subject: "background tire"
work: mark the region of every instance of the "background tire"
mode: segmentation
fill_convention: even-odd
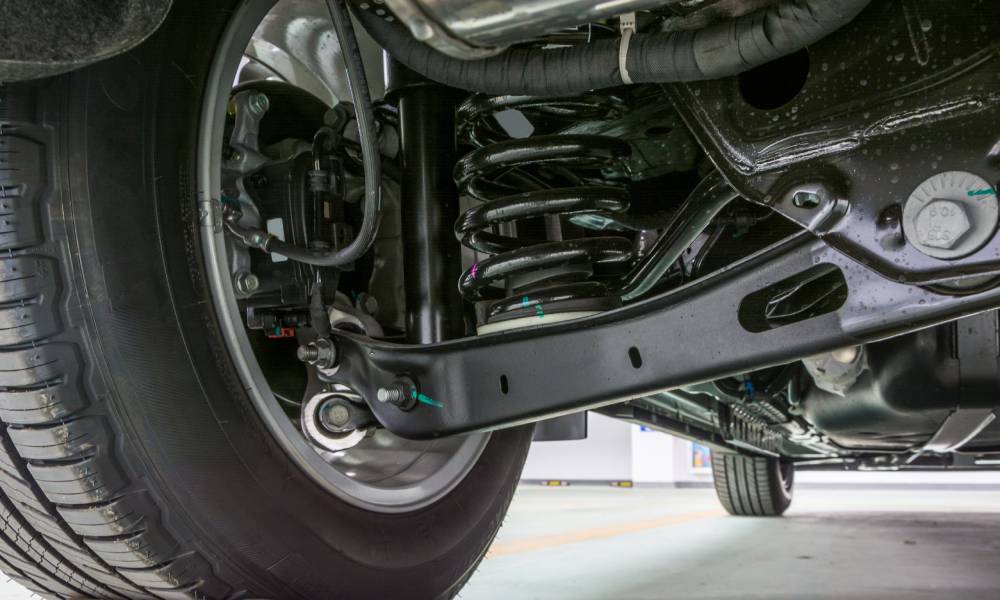
[[[397,514],[370,513],[333,497],[302,472],[281,449],[250,404],[221,337],[202,267],[196,198],[196,140],[204,86],[215,45],[236,2],[177,0],[162,29],[136,50],[71,75],[0,88],[0,386],[0,570],[45,597],[350,598],[437,598],[454,596],[486,552],[510,501],[531,439],[531,427],[494,433],[475,466],[446,497],[416,512]]]
[[[776,458],[746,456],[735,454],[715,453],[712,457],[712,465],[714,484],[719,500],[728,513],[738,516],[781,516],[791,504],[793,477],[794,472],[792,463],[783,462]]]

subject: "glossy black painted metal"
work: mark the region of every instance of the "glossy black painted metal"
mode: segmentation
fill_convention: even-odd
[[[456,91],[421,79],[413,73],[402,74],[403,67],[395,65],[389,74],[398,80],[389,82],[399,106],[401,138],[401,219],[404,255],[404,274],[408,340],[415,343],[433,343],[464,334],[464,305],[454,283],[461,273],[461,249],[451,230],[459,212],[458,192],[451,177],[451,170],[457,157],[455,130]]]
[[[767,205],[825,239],[831,246],[888,277],[923,284],[1000,273],[1000,235],[970,255],[950,261],[927,256],[905,240],[898,216],[910,193],[932,175],[950,171],[972,172],[991,183],[993,202],[1000,177],[1000,40],[986,23],[1000,22],[1000,3],[983,0],[970,1],[961,11],[943,11],[935,0],[909,0],[905,2],[876,2],[835,36],[829,37],[808,48],[808,76],[800,91],[777,108],[756,108],[729,79],[666,85],[674,105],[727,180],[747,199]],[[816,192],[818,207],[795,201]]]
[[[801,234],[689,285],[639,303],[580,320],[423,346],[404,346],[337,332],[335,340],[341,361],[338,375],[367,398],[402,373],[414,379],[428,401],[407,414],[388,406],[373,406],[377,417],[389,430],[407,437],[423,438],[508,426],[590,408],[604,406],[656,392],[786,362],[841,347],[883,339],[1000,305],[1000,288],[958,297],[944,295],[881,277],[808,234]],[[842,270],[850,293],[839,310],[765,331],[749,332],[740,323],[738,313],[745,296],[827,262]],[[635,368],[628,354],[634,346],[642,355],[642,368]]]

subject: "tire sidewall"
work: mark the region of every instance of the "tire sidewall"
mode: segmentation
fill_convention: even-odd
[[[530,427],[494,433],[476,466],[447,497],[421,511],[399,515],[368,513],[333,497],[303,473],[278,445],[253,407],[230,357],[212,304],[202,259],[197,200],[197,140],[203,93],[214,48],[236,3],[177,0],[164,26],[137,50],[69,76],[65,122],[71,125],[65,153],[71,188],[67,221],[81,250],[74,279],[81,285],[82,307],[98,359],[95,371],[106,387],[123,465],[133,478],[142,480],[167,514],[165,519],[179,540],[216,559],[234,585],[276,597],[365,597],[406,592],[407,597],[426,598],[450,595],[482,556],[506,509],[530,440]]]

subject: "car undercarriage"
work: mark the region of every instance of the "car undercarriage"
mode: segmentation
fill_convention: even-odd
[[[440,108],[420,105],[429,96],[389,78],[389,97],[397,93],[402,185],[416,186],[402,195],[436,195],[419,213],[402,217],[406,299],[395,306],[430,305],[404,316],[408,337],[374,339],[348,327],[331,329],[318,377],[369,398],[367,420],[405,437],[428,438],[492,429],[592,409],[712,443],[716,448],[791,459],[801,466],[849,468],[976,467],[994,464],[997,344],[995,306],[997,145],[996,48],[988,31],[976,28],[947,40],[961,25],[930,7],[881,3],[820,44],[727,79],[616,88],[563,97],[436,95],[437,102],[456,102],[459,152],[440,152],[451,133]],[[459,288],[480,336],[444,342],[445,306],[455,306],[456,235],[467,249]],[[952,209],[962,216],[965,231],[954,232],[932,213]],[[413,268],[408,259],[447,267]],[[382,305],[384,291],[362,290]]]
[[[15,258],[51,248],[71,295],[54,304],[48,292],[16,293],[0,312],[10,332],[29,320],[32,328],[8,342],[11,353],[79,326],[86,351],[113,394],[94,384],[80,410],[28,419],[22,393],[50,388],[68,375],[2,386],[0,414],[9,427],[0,444],[25,461],[12,476],[70,460],[33,451],[39,431],[67,428],[63,439],[156,439],[161,433],[121,433],[152,415],[175,425],[203,408],[220,431],[197,436],[240,447],[226,465],[276,464],[273,481],[304,481],[336,499],[341,510],[395,518],[439,507],[472,485],[483,498],[510,498],[480,481],[513,486],[529,442],[584,438],[589,410],[706,444],[716,453],[719,496],[733,514],[779,514],[789,505],[793,470],[995,469],[1000,463],[1000,236],[1000,81],[999,2],[965,0],[960,11],[929,0],[649,0],[486,3],[463,0],[233,0],[217,10],[184,0],[108,3],[107,13],[19,11],[26,31],[40,33],[74,19],[87,43],[61,40],[41,59],[35,42],[0,46],[0,146],[12,156],[0,176],[5,248]],[[149,392],[144,368],[193,386],[171,397],[209,399],[169,410],[132,401],[106,411],[99,399]],[[726,479],[758,469],[763,505],[725,496]],[[474,544],[461,555],[471,562],[414,598],[450,595],[486,551]],[[177,321],[161,333],[162,355],[129,363],[138,347],[123,331],[140,335]],[[95,506],[136,492],[124,484],[78,504]],[[77,449],[87,461],[109,455],[94,441]],[[79,503],[46,495],[44,512]],[[499,520],[484,518],[481,543],[488,544]],[[487,477],[481,464],[515,467]],[[155,215],[145,213],[141,198],[155,198]],[[128,313],[142,299],[154,312]]]

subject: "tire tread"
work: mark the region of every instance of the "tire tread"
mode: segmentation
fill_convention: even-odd
[[[192,552],[183,552],[161,524],[161,514],[152,498],[126,477],[115,456],[115,441],[104,415],[103,399],[84,383],[94,364],[85,329],[68,313],[73,303],[68,266],[69,243],[57,217],[60,199],[50,172],[58,133],[39,123],[37,103],[39,83],[0,85],[0,409],[0,567],[11,579],[46,598],[197,598],[229,596],[232,590],[214,578],[210,563]]]
[[[714,486],[721,504],[729,514],[741,516],[779,516],[786,510],[791,501],[784,496],[778,473],[777,459],[765,457],[718,453],[712,459]]]

